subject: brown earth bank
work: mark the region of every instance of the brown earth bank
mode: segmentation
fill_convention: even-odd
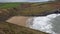
[[[60,2],[51,2],[49,3],[41,3],[43,4],[37,3],[23,3],[20,5],[16,7],[4,9],[0,9],[0,14],[1,18],[4,18],[4,16],[8,18],[8,17],[13,16],[21,15],[24,16],[45,16],[49,14],[54,13],[58,10],[56,9],[60,9]],[[59,12],[60,12],[60,11],[59,10]]]
[[[13,16],[20,15],[24,16],[28,15],[26,16],[44,16],[45,14],[45,16],[49,14],[53,13],[57,10],[55,9],[60,9],[60,2],[53,2],[49,3],[41,3],[43,4],[37,3],[23,3],[20,5],[16,7],[9,8],[5,9],[0,9],[0,15],[3,16],[2,15],[7,17],[10,16],[8,17]],[[2,18],[3,17],[1,17],[1,18]]]
[[[56,13],[58,13],[56,12],[58,8],[60,11],[60,6],[60,2],[52,2],[50,3],[46,3],[42,4],[38,3],[23,3],[20,5],[16,7],[9,8],[5,9],[0,9],[0,21],[4,21],[8,19],[9,18],[13,17],[14,16],[45,16],[49,14]],[[59,10],[59,14],[60,12]]]
[[[36,30],[31,29],[26,27],[16,25],[11,23],[5,22],[0,22],[0,34],[49,34],[47,33]]]

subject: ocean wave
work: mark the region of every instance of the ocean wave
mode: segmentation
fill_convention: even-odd
[[[58,32],[55,32],[55,30],[56,28],[53,26],[56,25],[57,28],[57,25],[53,23],[55,20],[54,20],[56,17],[60,16],[60,14],[51,14],[46,16],[41,16],[41,17],[33,17],[33,18],[29,18],[29,21],[28,22],[29,22],[29,27],[33,29],[40,30],[40,31],[47,32],[47,33],[51,33],[51,34],[58,34]],[[59,22],[58,22],[59,23]],[[60,26],[60,25],[59,26]],[[54,28],[55,28],[55,29]],[[54,29],[54,30],[53,29]]]

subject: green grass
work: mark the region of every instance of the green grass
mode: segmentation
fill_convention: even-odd
[[[13,3],[10,2],[8,3],[0,3],[0,8],[10,8],[18,6],[23,3],[21,2],[11,2]],[[38,3],[41,4],[47,4],[47,2],[40,2],[42,3]],[[28,2],[23,2],[26,3]]]
[[[11,14],[13,14],[14,13],[14,15],[40,15],[40,14],[47,13],[47,12],[51,12],[53,10],[57,8],[53,6],[56,5],[56,3],[55,2],[51,2],[51,3],[50,2],[47,2],[47,3],[19,3],[19,2],[18,3],[2,3],[2,4],[0,3],[1,5],[0,5],[0,8],[12,8],[8,10],[8,9],[5,9],[6,10],[0,9],[1,11],[4,11],[7,10],[7,12],[9,12],[9,13],[12,12]],[[57,3],[57,4],[59,4]],[[24,6],[26,6],[24,7]],[[60,2],[59,2],[60,3]],[[16,8],[15,7],[16,7]],[[15,8],[15,9],[14,8]],[[10,11],[11,10],[11,11]],[[15,14],[16,13],[16,14]]]
[[[0,6],[0,8],[10,8],[15,7],[21,4],[19,3],[1,3]]]

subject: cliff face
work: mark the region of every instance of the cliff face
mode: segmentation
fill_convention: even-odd
[[[59,2],[55,2],[53,3],[49,3],[43,4],[35,3],[28,5],[31,7],[26,8],[22,8],[25,10],[21,11],[21,15],[33,15],[31,16],[37,15],[35,16],[39,15],[42,16],[50,14],[55,12],[56,11],[58,10],[56,9],[60,9],[60,3]],[[25,6],[24,4],[23,6]]]
[[[43,4],[39,3],[19,3],[21,4],[17,3],[18,4],[14,3],[13,4],[11,3],[12,4],[8,3],[4,3],[0,8],[0,21],[4,21],[13,16],[45,16],[49,14],[56,13],[56,11],[59,11],[56,9],[60,9],[60,2],[50,2],[46,3],[41,3]],[[13,8],[14,5],[18,5],[14,7]],[[12,7],[10,6],[8,5],[12,5]],[[9,6],[8,7],[8,8],[5,7]],[[3,5],[4,5],[4,6],[3,7]],[[6,8],[3,8],[4,7]],[[9,8],[10,7],[12,8]],[[60,14],[60,11],[59,12]]]
[[[20,26],[13,24],[6,22],[0,22],[0,34],[49,34],[44,32],[43,32],[31,29],[26,27]]]
[[[0,15],[3,15],[3,16],[9,16],[10,15],[10,16],[13,16],[13,15],[28,15],[28,16],[30,15],[33,16],[36,15],[37,16],[39,15],[41,16],[41,15],[47,15],[47,14],[55,12],[53,10],[54,10],[58,8],[60,9],[60,2],[42,3],[41,5],[40,3],[23,3],[18,5],[18,6],[4,9],[4,8],[3,9],[0,7],[1,9],[0,9]],[[5,5],[8,6],[9,4]],[[3,6],[3,7],[5,7]],[[10,4],[11,5],[11,4]],[[13,4],[12,4],[13,5]],[[10,6],[9,7],[10,7]]]
[[[4,12],[6,15],[6,13],[12,15],[10,14],[15,15],[25,15],[23,16],[27,15],[30,16],[28,15],[32,16],[37,15],[35,16],[41,15],[39,16],[47,15],[55,12],[54,11],[54,10],[59,9],[60,9],[60,2],[51,2],[49,3],[41,3],[43,4],[37,3],[22,3],[15,7],[8,8],[4,9],[5,8],[1,9],[0,8],[0,12]],[[6,5],[7,6],[10,4]],[[10,6],[9,5],[9,7],[10,7]]]

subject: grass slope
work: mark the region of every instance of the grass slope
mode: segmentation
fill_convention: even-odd
[[[12,7],[10,8],[15,7],[22,4],[28,4],[26,3],[30,4],[34,4],[32,3],[26,2],[9,2],[5,3],[0,3],[0,8],[8,8]],[[35,4],[38,4],[43,5],[44,4],[45,5],[51,3],[52,3],[52,1],[50,2],[36,2]]]
[[[0,22],[0,34],[49,34],[47,33],[36,30],[31,29],[26,27],[20,26],[13,24],[6,22]]]
[[[4,9],[8,8],[12,8],[17,6],[21,4],[19,3],[0,3],[0,8],[6,8]]]
[[[35,15],[42,15],[46,14],[50,12],[52,12],[58,8],[59,10],[60,8],[60,3],[59,2],[55,3],[56,2],[52,3],[46,3],[42,4],[36,3],[31,4],[31,7],[27,8],[24,8],[24,10],[22,10],[21,14],[24,15],[32,15],[30,14]]]
[[[10,14],[16,13],[15,15],[28,15],[29,16],[29,15],[32,15],[33,16],[33,15],[46,15],[55,11],[54,10],[56,10],[57,8],[60,9],[60,2],[47,2],[47,3],[7,3],[7,4],[6,3],[2,4],[2,6],[0,5],[0,7],[1,9],[0,10],[2,9],[4,12],[5,10],[3,10],[4,9],[6,8],[7,12],[14,12]],[[2,8],[4,8],[2,9]]]
[[[18,16],[25,15],[23,16],[29,15],[27,16],[31,15],[30,16],[36,15],[34,16],[39,15],[45,15],[53,11],[49,11],[55,9],[54,5],[55,6],[60,4],[60,2],[58,3],[0,3],[0,20],[3,21],[4,21],[13,16]]]

